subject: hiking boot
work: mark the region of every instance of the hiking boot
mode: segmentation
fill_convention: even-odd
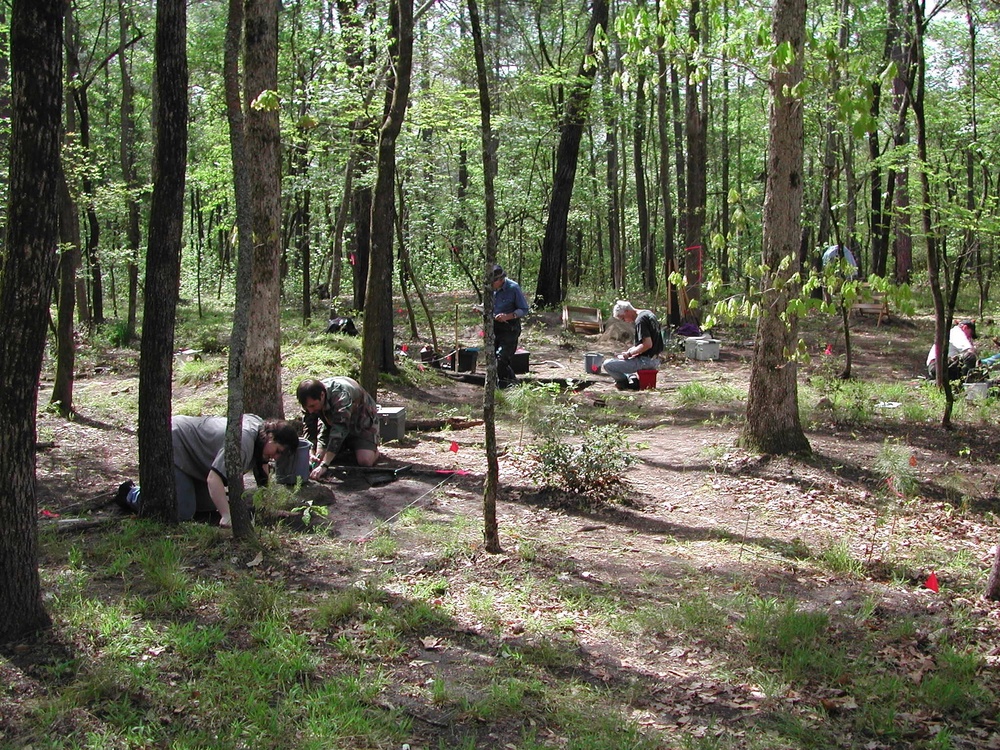
[[[128,502],[130,490],[135,486],[133,480],[126,480],[120,484],[116,492],[115,501],[117,505],[125,511],[131,513],[135,513],[135,508]]]

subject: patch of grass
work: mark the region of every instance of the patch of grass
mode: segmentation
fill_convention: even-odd
[[[725,607],[709,596],[700,593],[690,597],[684,597],[665,606],[652,606],[639,609],[632,618],[648,633],[663,634],[682,633],[693,638],[711,638],[713,633],[724,633],[729,625],[729,616]]]
[[[173,414],[178,415],[200,417],[198,416],[214,415],[225,411],[225,392],[221,389],[212,389],[216,392],[208,393],[201,390],[187,397],[175,400],[172,407]]]
[[[313,373],[312,377],[346,376],[357,378],[360,373],[361,349],[361,337],[321,334],[314,335],[303,341],[293,343],[282,350],[282,361],[283,371],[287,373]]]
[[[270,581],[257,579],[250,574],[244,574],[231,581],[225,592],[221,607],[231,625],[235,625],[274,620],[283,620],[286,615],[288,600],[284,587],[278,583]]]
[[[92,340],[94,344],[101,347],[118,348],[122,348],[127,347],[133,343],[127,336],[128,323],[124,320],[111,320],[106,322],[95,330],[92,336]]]
[[[839,647],[830,640],[829,618],[824,612],[801,610],[793,599],[783,601],[753,597],[746,601],[743,619],[738,625],[746,637],[747,649],[752,658],[765,661],[779,669],[787,679],[826,679],[843,673],[845,655]]]
[[[980,715],[994,704],[992,697],[976,677],[985,664],[978,654],[966,651],[962,651],[946,645],[940,649],[936,655],[936,669],[921,681],[918,692],[920,697],[928,709],[969,720]]]
[[[533,700],[544,693],[544,685],[538,680],[511,676],[496,679],[488,686],[486,695],[469,703],[466,707],[467,715],[479,721],[495,721],[501,718],[519,714],[531,710]]]
[[[113,387],[109,387],[109,383],[96,380],[79,382],[74,386],[74,406],[77,412],[90,418],[113,425],[134,428],[135,424],[133,416],[138,412],[138,378],[116,379]]]
[[[704,405],[713,406],[734,405],[738,404],[746,399],[746,394],[733,386],[721,383],[692,382],[683,384],[677,389],[675,397],[680,406],[690,407]]]
[[[187,664],[195,664],[210,660],[216,651],[225,647],[227,633],[225,629],[219,625],[208,625],[192,621],[169,623],[164,634],[164,642]]]
[[[619,711],[610,708],[609,696],[604,690],[576,681],[571,681],[557,688],[547,690],[544,696],[546,711],[551,715],[553,723],[574,738],[568,747],[584,750],[598,750],[602,748],[628,748],[632,750],[653,750],[662,747],[663,738],[653,734],[645,735],[640,727]],[[532,739],[528,730],[525,741],[519,747],[525,749],[539,750],[550,745]]]
[[[840,540],[825,548],[819,555],[819,562],[829,571],[857,577],[863,576],[865,571],[864,563],[853,556],[850,546],[847,541]]]
[[[365,543],[365,548],[366,554],[382,559],[390,559],[394,557],[398,554],[400,547],[399,543],[386,529],[376,533],[372,538]]]
[[[223,381],[226,377],[227,364],[224,359],[213,357],[204,357],[182,362],[174,368],[174,376],[179,384],[186,385],[199,385]]]

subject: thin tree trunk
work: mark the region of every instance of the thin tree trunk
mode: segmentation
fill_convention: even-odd
[[[137,197],[138,185],[135,148],[136,128],[134,106],[134,88],[131,76],[130,65],[125,48],[130,23],[126,14],[127,7],[125,0],[119,0],[119,40],[122,51],[119,56],[122,88],[120,110],[120,159],[123,181],[128,192],[127,204],[128,212],[126,228],[127,246],[128,304],[124,342],[130,342],[135,338],[137,326],[138,277],[138,263],[141,240],[140,219],[140,209]]]
[[[486,331],[486,349],[491,352],[495,346],[492,297],[492,269],[496,259],[498,244],[494,181],[497,171],[497,144],[492,130],[490,96],[479,15],[476,0],[468,0],[475,55],[480,106],[484,177],[484,193],[486,221],[486,255],[484,269],[484,316]],[[484,543],[487,553],[501,553],[496,508],[499,491],[499,474],[495,422],[495,398],[497,378],[496,357],[487,357],[487,375],[483,407],[487,461],[487,476],[484,485]]]
[[[229,0],[224,56],[224,79],[227,117],[232,160],[238,243],[236,274],[236,296],[229,352],[227,382],[228,387],[225,456],[230,506],[234,537],[241,539],[254,539],[254,531],[246,504],[243,500],[244,480],[241,444],[244,407],[244,379],[243,366],[246,350],[253,280],[252,193],[245,136],[243,111],[240,96],[239,57],[243,27],[243,0]]]
[[[704,233],[707,201],[707,137],[706,116],[707,81],[699,81],[689,59],[685,102],[687,149],[686,171],[687,193],[684,228],[685,246],[685,271],[688,299],[695,300],[700,299],[705,247]],[[700,53],[704,44],[702,36],[708,26],[704,22],[701,0],[692,0],[689,12],[688,42],[690,48]]]
[[[73,397],[76,353],[74,324],[75,310],[76,275],[80,260],[79,243],[79,217],[63,174],[59,181],[59,230],[62,249],[59,260],[57,293],[56,358],[55,374],[50,403],[57,408],[61,416],[68,418],[74,414]]]
[[[670,126],[668,70],[664,36],[660,34],[657,38],[657,128],[659,140],[659,178],[664,240],[663,274],[667,297],[667,320],[663,321],[675,325],[680,321],[679,302],[676,286],[670,282],[669,277],[677,269],[676,258],[676,216],[672,206],[670,171],[671,164],[669,126]]]
[[[641,74],[636,78],[636,95],[633,116],[633,170],[635,181],[635,199],[639,240],[639,253],[643,285],[646,290],[656,289],[656,272],[655,253],[651,240],[649,213],[644,156],[644,148],[646,128],[647,107],[645,94],[646,76]]]

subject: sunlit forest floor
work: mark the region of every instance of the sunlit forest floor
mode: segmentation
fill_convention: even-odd
[[[957,398],[953,431],[942,430],[943,397],[920,377],[934,326],[926,317],[852,318],[852,379],[843,380],[845,341],[836,321],[811,317],[802,328],[810,359],[801,364],[799,402],[811,456],[760,458],[738,448],[754,337],[752,327],[716,329],[722,354],[717,361],[692,361],[677,348],[666,357],[654,390],[621,393],[583,367],[588,351],[609,356],[623,348],[610,337],[568,333],[555,312],[531,316],[521,340],[532,364],[524,380],[554,383],[527,413],[501,403],[499,528],[503,554],[482,549],[482,481],[486,471],[481,384],[422,363],[400,320],[401,374],[384,380],[377,400],[407,409],[407,434],[385,443],[381,475],[352,475],[292,490],[269,491],[257,511],[259,547],[241,548],[209,519],[166,529],[120,515],[109,495],[119,481],[136,475],[137,354],[132,350],[81,349],[75,421],[40,412],[38,468],[43,586],[56,625],[51,632],[5,649],[0,660],[0,745],[14,747],[545,748],[1000,748],[997,711],[1000,607],[981,598],[999,529],[997,401]],[[544,462],[537,424],[556,408],[569,408],[585,428],[573,440],[598,444],[602,426],[620,427],[637,462],[600,482],[601,452],[583,459],[598,466],[595,493],[572,492]],[[335,374],[358,344],[316,332],[317,326],[283,345],[288,416],[296,416],[291,386],[302,376]],[[174,410],[222,414],[225,355],[203,351],[178,367]],[[463,318],[437,350],[481,346],[476,325]]]

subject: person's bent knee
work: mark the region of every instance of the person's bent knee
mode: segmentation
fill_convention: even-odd
[[[375,464],[379,457],[379,453],[377,449],[373,450],[363,449],[357,449],[355,452],[355,458],[358,466],[365,467],[370,467]]]

